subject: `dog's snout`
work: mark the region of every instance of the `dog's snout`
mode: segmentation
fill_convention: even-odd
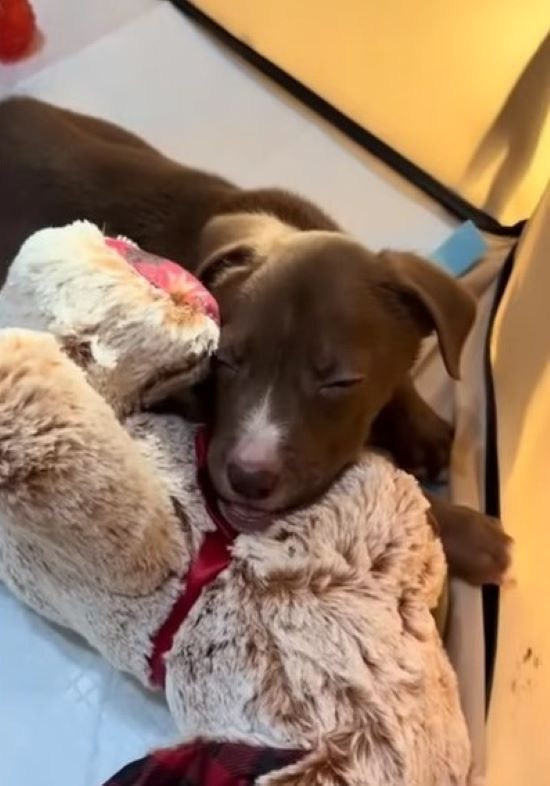
[[[251,406],[246,416],[241,423],[234,442],[226,455],[226,478],[233,493],[237,495],[243,500],[258,502],[272,496],[280,484],[283,473],[281,446],[283,431],[281,425],[273,419],[271,408],[270,390],[261,395],[255,406]]]
[[[233,461],[228,464],[227,472],[229,481],[233,491],[241,497],[250,500],[259,500],[264,499],[270,495],[275,489],[279,480],[279,475],[275,468],[260,464],[254,463],[242,463]]]

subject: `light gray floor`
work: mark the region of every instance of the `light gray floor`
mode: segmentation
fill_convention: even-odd
[[[46,39],[45,47],[34,59],[12,68],[0,67],[0,93],[22,92],[114,120],[143,135],[173,157],[220,173],[244,185],[279,185],[295,189],[319,202],[370,248],[397,247],[429,253],[445,238],[454,224],[400,179],[296,105],[205,36],[168,5],[148,0],[124,0],[78,3],[73,0],[35,0]],[[98,656],[24,609],[0,588],[0,785],[15,786],[97,786],[113,771],[151,746],[171,741],[174,730],[163,703],[145,695],[130,681],[113,672]]]

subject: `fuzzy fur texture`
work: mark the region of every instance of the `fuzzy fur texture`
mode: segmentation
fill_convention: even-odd
[[[378,455],[367,454],[311,507],[277,519],[265,534],[238,536],[230,565],[202,594],[178,632],[167,658],[166,696],[184,741],[199,736],[302,748],[311,752],[298,764],[260,780],[266,786],[465,786],[471,753],[453,674],[430,613],[438,598],[445,572],[442,549],[427,519],[427,504],[415,481]],[[193,315],[174,314],[171,303],[146,289],[138,278],[96,263],[99,246],[92,250],[85,244],[98,230],[82,224],[37,234],[23,247],[0,298],[4,329],[0,331],[0,579],[37,612],[81,634],[112,663],[147,684],[151,638],[165,619],[207,530],[213,528],[196,483],[192,428],[180,419],[137,411],[145,378],[166,357],[200,363],[198,345],[207,355],[216,339],[212,326]],[[97,337],[81,369],[78,353],[67,354],[67,335],[79,346],[83,335]],[[67,295],[72,285],[82,286],[90,308],[77,308]],[[119,364],[132,373],[123,381]],[[142,348],[141,363],[134,348]]]

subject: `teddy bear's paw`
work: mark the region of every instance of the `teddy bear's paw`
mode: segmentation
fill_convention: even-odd
[[[38,361],[47,356],[51,357],[60,355],[58,346],[54,338],[49,333],[22,329],[11,328],[0,330],[0,370],[3,374],[9,371],[10,367],[17,367],[22,363],[34,359]]]
[[[30,331],[11,330],[0,330],[0,484],[29,477],[32,473],[43,469],[51,459],[64,453],[63,446],[68,444],[72,438],[68,427],[75,414],[75,385],[86,384],[76,377],[80,372],[63,355],[53,337],[47,334]]]
[[[55,396],[58,385],[57,378],[64,373],[68,361],[63,355],[54,337],[46,333],[27,330],[8,329],[0,331],[0,408],[0,419],[4,420],[9,412],[15,414],[14,407],[17,401],[17,410],[30,408],[41,397]]]
[[[5,421],[7,417],[12,417],[17,411],[21,412],[35,403],[40,391],[45,395],[53,388],[53,378],[66,361],[65,361],[54,338],[48,334],[39,332],[24,330],[8,329],[0,331],[0,421]]]

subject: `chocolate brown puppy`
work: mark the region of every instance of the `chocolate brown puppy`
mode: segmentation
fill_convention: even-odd
[[[391,452],[402,467],[434,478],[448,462],[453,430],[418,397],[409,376],[423,338],[435,330],[448,373],[458,378],[461,348],[475,316],[475,304],[459,283],[415,255],[397,252],[371,253],[341,231],[324,212],[303,198],[277,189],[245,191],[219,177],[191,169],[166,158],[136,136],[106,122],[62,110],[34,100],[19,98],[0,103],[0,158],[2,169],[2,194],[0,208],[0,270],[5,270],[23,240],[36,229],[85,217],[114,234],[126,235],[153,253],[175,259],[199,275],[219,299],[222,319],[222,342],[212,375],[210,474],[227,517],[242,531],[267,527],[274,513],[302,505],[324,490],[359,453],[368,440]],[[436,502],[433,506],[452,571],[472,582],[498,581],[508,564],[508,540],[498,523],[476,512]]]

